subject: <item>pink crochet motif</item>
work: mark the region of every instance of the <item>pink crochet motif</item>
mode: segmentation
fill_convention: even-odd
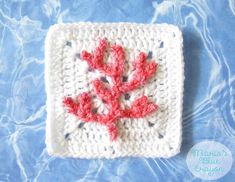
[[[64,104],[67,108],[69,113],[71,113],[78,117],[81,120],[85,122],[97,122],[101,124],[107,126],[111,140],[116,140],[118,135],[118,130],[116,124],[120,118],[140,118],[144,117],[150,113],[156,111],[158,107],[155,103],[149,102],[147,96],[143,95],[142,97],[138,98],[132,103],[130,108],[121,108],[119,101],[121,96],[126,93],[137,89],[145,84],[155,73],[157,69],[157,65],[154,61],[146,63],[147,55],[141,51],[133,64],[134,74],[131,80],[124,82],[122,79],[122,75],[124,70],[124,66],[125,58],[124,51],[122,47],[118,45],[114,45],[110,46],[110,49],[112,57],[112,63],[108,64],[104,63],[104,55],[107,50],[108,46],[106,39],[102,39],[99,43],[98,47],[93,51],[93,54],[89,53],[86,51],[82,51],[81,55],[81,59],[85,60],[90,67],[99,71],[112,79],[112,84],[111,89],[106,88],[100,79],[93,80],[94,91],[99,98],[103,100],[108,110],[108,114],[100,114],[93,112],[92,107],[92,103],[91,96],[87,93],[83,93],[77,96],[75,100],[70,97],[65,97],[63,101]]]

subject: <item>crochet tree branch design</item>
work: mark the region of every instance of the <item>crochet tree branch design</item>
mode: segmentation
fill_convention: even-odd
[[[108,114],[99,114],[93,111],[92,106],[92,97],[87,93],[82,93],[77,96],[77,100],[70,97],[65,97],[63,101],[64,104],[67,108],[68,112],[76,116],[81,120],[85,122],[97,122],[107,127],[111,140],[116,140],[118,135],[117,123],[120,118],[141,118],[157,110],[158,107],[155,103],[149,102],[147,96],[143,95],[142,97],[138,98],[131,104],[130,108],[121,108],[120,101],[120,97],[124,94],[131,91],[137,89],[145,84],[156,72],[157,68],[157,64],[153,61],[147,62],[147,57],[145,53],[141,52],[133,63],[134,75],[130,81],[123,81],[122,76],[124,69],[125,56],[123,47],[116,45],[111,45],[109,50],[110,50],[112,57],[112,63],[104,63],[104,59],[105,53],[108,48],[108,44],[106,39],[101,39],[98,46],[93,52],[93,54],[86,51],[82,51],[81,55],[81,59],[87,62],[87,63],[92,69],[96,69],[107,76],[111,78],[112,82],[111,88],[109,89],[105,86],[101,79],[96,79],[92,82],[94,89],[94,91],[99,98],[102,99],[108,110]]]

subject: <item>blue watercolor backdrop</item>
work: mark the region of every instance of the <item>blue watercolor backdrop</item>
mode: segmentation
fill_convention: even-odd
[[[234,160],[235,148],[235,10],[235,0],[208,1],[196,0],[191,1],[185,0],[152,1],[148,0],[132,0],[128,1],[124,0],[115,1],[109,0],[62,1],[54,0],[24,0],[20,1],[12,0],[0,0],[0,181],[142,181],[202,181],[192,175],[186,164],[186,154],[195,143],[208,139],[220,142],[227,146],[233,154]],[[185,74],[185,83],[183,121],[183,139],[182,152],[173,158],[167,159],[126,158],[111,160],[97,160],[63,159],[48,156],[45,146],[45,122],[46,114],[45,105],[46,97],[44,81],[44,42],[46,34],[50,25],[63,22],[79,22],[77,21],[111,22],[170,23],[178,26],[182,29],[184,38]],[[218,181],[231,181],[235,179],[235,166],[233,165],[231,171]]]

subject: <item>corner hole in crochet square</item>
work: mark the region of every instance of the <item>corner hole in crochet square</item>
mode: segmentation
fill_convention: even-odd
[[[147,57],[147,59],[152,59],[152,53],[153,55],[152,51],[149,51]]]
[[[73,44],[69,41],[66,41],[66,46],[67,46],[71,47],[72,45]]]
[[[70,134],[71,133],[66,133],[64,136],[65,139],[67,140],[71,139],[69,138]]]
[[[76,53],[75,56],[76,58],[80,59],[80,53]]]
[[[84,122],[80,122],[78,126],[78,128],[83,128],[83,127],[85,123]]]
[[[162,139],[164,136],[165,135],[159,134],[158,137],[160,139]]]
[[[148,125],[149,127],[153,127],[154,125],[154,123],[148,121]]]

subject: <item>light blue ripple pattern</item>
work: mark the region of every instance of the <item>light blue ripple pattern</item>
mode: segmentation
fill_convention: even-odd
[[[151,1],[121,0],[117,1],[107,0],[64,1],[52,0],[0,0],[0,181],[51,181],[146,181],[200,181],[188,170],[185,159],[188,151],[194,144],[207,139],[218,141],[227,146],[233,154],[233,159],[235,152],[235,12],[235,0],[208,1],[196,0],[189,1],[185,0]],[[46,34],[50,25],[63,22],[77,22],[80,21],[109,22],[172,23],[182,28],[184,39],[185,73],[186,78],[185,83],[183,119],[183,139],[182,152],[178,155],[169,159],[126,158],[111,160],[97,160],[63,159],[48,156],[45,146],[45,120],[46,116],[45,105],[46,98],[44,80],[44,42]],[[218,181],[231,181],[235,179],[235,166],[233,165],[231,171]]]

